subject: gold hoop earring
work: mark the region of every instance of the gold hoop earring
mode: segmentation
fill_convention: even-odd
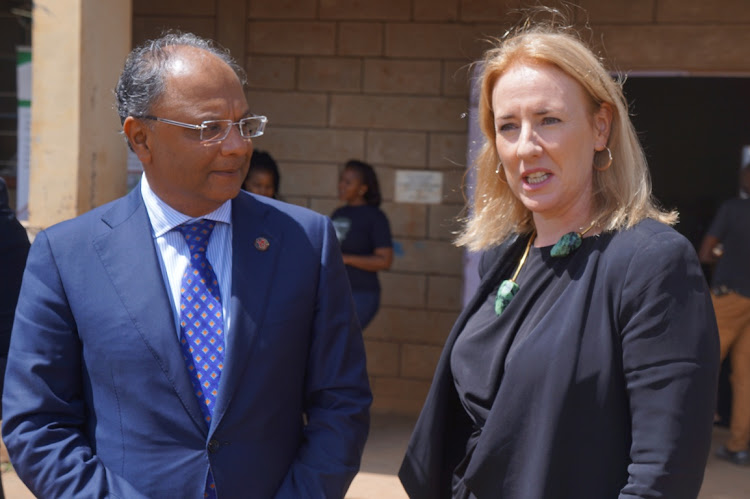
[[[599,167],[594,164],[594,168],[596,171],[603,172],[609,169],[611,166],[613,162],[613,157],[610,148],[605,146],[605,148],[608,154],[608,160],[607,164],[602,167]]]
[[[501,161],[499,161],[496,167],[495,174],[497,175],[497,179],[502,183],[507,185],[506,181],[503,177],[502,166],[503,166]]]

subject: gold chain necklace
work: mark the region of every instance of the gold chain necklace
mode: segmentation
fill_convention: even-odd
[[[526,261],[532,244],[536,236],[535,230],[531,235],[521,258],[511,279],[504,280],[498,288],[495,303],[495,313],[499,316],[513,299],[518,292],[520,288],[516,281],[517,277]],[[561,258],[567,256],[578,249],[581,245],[583,236],[594,227],[596,221],[593,221],[588,227],[580,232],[570,232],[563,235],[551,249],[550,256],[557,258]]]
[[[499,316],[517,293],[520,288],[518,284],[515,281],[528,256],[531,245],[537,233],[533,232],[530,237],[523,254],[515,271],[511,279],[502,282],[498,289],[495,304],[495,313]]]

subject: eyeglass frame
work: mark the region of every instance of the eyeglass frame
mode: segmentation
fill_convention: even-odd
[[[182,127],[187,129],[200,130],[202,135],[203,130],[207,127],[206,123],[229,122],[229,126],[225,135],[221,138],[207,139],[201,139],[201,142],[216,143],[223,141],[227,138],[233,126],[237,125],[240,135],[244,139],[252,139],[263,135],[268,121],[267,116],[257,115],[248,116],[236,122],[231,122],[231,120],[205,120],[197,125],[158,117],[151,115],[145,115],[138,118],[153,120],[159,122]],[[258,128],[258,133],[250,136],[246,136],[242,134],[242,130],[240,126],[241,122],[249,119],[253,119],[260,120],[260,124]]]

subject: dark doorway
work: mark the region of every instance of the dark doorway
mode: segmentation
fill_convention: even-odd
[[[738,173],[741,163],[742,146],[750,145],[750,78],[688,77],[631,77],[625,82],[624,89],[629,103],[633,121],[646,153],[651,172],[654,195],[665,208],[677,208],[680,213],[680,223],[675,227],[692,242],[697,248],[720,203],[724,200],[737,195]]]

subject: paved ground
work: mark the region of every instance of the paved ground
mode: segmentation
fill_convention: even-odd
[[[407,497],[396,476],[414,420],[415,419],[390,416],[374,416],[370,437],[364,454],[361,473],[356,477],[347,495],[347,499],[406,499]],[[750,499],[750,467],[739,467],[717,459],[713,456],[713,452],[727,437],[727,429],[717,427],[714,431],[712,453],[707,465],[703,486],[698,499]]]
[[[371,432],[364,454],[361,472],[355,479],[347,495],[347,499],[406,499],[407,497],[396,476],[414,420],[410,418],[394,416],[374,415]],[[715,459],[712,454],[707,466],[703,488],[698,499],[750,499],[750,467],[740,467]],[[32,499],[33,495],[26,489],[8,465],[3,465],[2,481],[7,499]],[[726,437],[727,429],[715,428],[713,447],[714,451]]]

